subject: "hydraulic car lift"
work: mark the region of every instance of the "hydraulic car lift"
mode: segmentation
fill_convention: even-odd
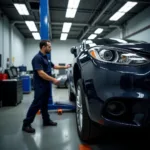
[[[51,28],[49,26],[50,22],[49,7],[49,0],[40,0],[40,35],[42,40],[48,40],[52,38],[53,37],[50,37],[49,33],[52,31],[48,30]],[[55,102],[54,104],[52,97],[52,86],[50,82],[51,91],[50,89],[50,95],[48,107],[49,110],[66,109],[69,110],[67,109],[71,110],[75,110],[75,106],[70,104],[63,104],[59,102]],[[49,54],[48,56],[51,61],[51,55]]]

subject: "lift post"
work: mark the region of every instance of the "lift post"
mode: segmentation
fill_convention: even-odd
[[[49,0],[40,0],[40,32],[41,40],[49,40],[51,39],[50,34],[49,26],[50,22],[49,7]],[[53,102],[52,91],[52,85],[50,82],[50,94],[48,106],[48,109],[51,110],[64,109],[75,110],[75,106],[70,104],[63,104],[59,102],[55,102],[55,103]],[[51,54],[48,54],[48,59],[51,60]],[[51,71],[51,68],[50,69]]]

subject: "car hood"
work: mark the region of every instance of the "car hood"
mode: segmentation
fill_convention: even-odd
[[[149,53],[150,55],[150,44],[148,43],[139,43],[137,44],[133,43],[135,44],[131,43],[132,44],[127,43],[129,44],[117,44],[111,45],[111,46],[119,48],[121,48],[129,50],[138,52],[142,52]]]

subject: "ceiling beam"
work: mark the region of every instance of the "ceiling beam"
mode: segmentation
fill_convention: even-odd
[[[85,27],[86,26],[90,28],[91,27],[102,28],[106,29],[104,28],[115,28],[113,27],[112,27],[108,25],[109,26],[105,26],[101,25],[103,26],[99,25],[91,26],[92,25],[81,23],[72,23],[73,26]],[[15,21],[11,21],[11,23],[16,24],[25,24],[25,21],[17,21],[13,20]],[[49,24],[54,25],[63,25],[63,22],[52,22]],[[40,24],[40,22],[38,21],[33,21],[37,24]]]
[[[95,25],[100,19],[103,15],[110,7],[115,1],[116,0],[111,0],[106,6],[100,13],[96,18],[91,24],[92,27],[95,26]],[[87,33],[89,32],[91,27],[88,27],[86,31],[82,34],[79,40],[82,40]]]
[[[48,10],[55,11],[61,11],[66,12],[66,8],[62,7],[50,7],[50,9]],[[78,9],[78,13],[89,13],[89,14],[93,13],[93,9]],[[38,9],[33,9],[32,7],[32,11],[36,12],[40,12],[39,11]],[[98,9],[97,12],[99,11]]]

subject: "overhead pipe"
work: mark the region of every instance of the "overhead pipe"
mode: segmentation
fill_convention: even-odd
[[[82,26],[92,27],[90,24],[78,23],[73,23],[72,22],[73,26],[78,26],[81,27],[79,26],[84,27]],[[63,23],[61,22],[53,22],[50,24],[55,25],[63,25]],[[97,25],[99,26],[95,26],[93,27],[104,28],[109,28],[109,26],[103,26]]]
[[[89,26],[89,24],[79,23],[73,23],[73,25],[78,26]],[[51,22],[51,25],[63,25],[63,22]],[[20,24],[25,23],[25,21],[14,21],[15,23],[19,23]],[[40,21],[34,21],[35,23],[40,24]]]
[[[91,26],[93,26],[99,21],[102,16],[108,9],[115,1],[116,0],[111,0],[107,5],[97,17],[92,23]],[[87,29],[82,35],[79,40],[82,40],[87,33],[89,32],[90,28],[89,26]]]
[[[88,26],[90,24],[78,23],[71,23],[75,26]],[[63,25],[63,22],[51,22],[52,25]]]

